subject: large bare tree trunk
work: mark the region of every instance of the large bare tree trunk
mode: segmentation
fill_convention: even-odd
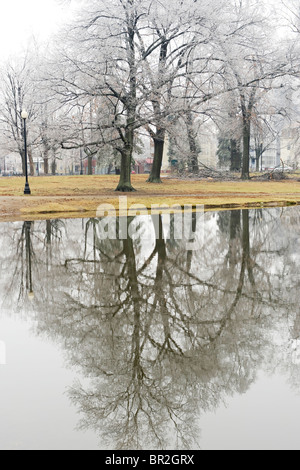
[[[161,125],[161,97],[156,93],[162,91],[158,89],[155,93],[155,99],[152,100],[152,104],[154,113],[156,127],[157,129],[155,133],[151,133],[154,141],[154,160],[151,172],[147,182],[151,183],[162,184],[161,173],[164,150],[165,137],[166,133],[165,129]],[[159,58],[158,71],[159,76],[164,76],[166,66],[166,62],[168,51],[169,41],[162,34],[160,38],[161,39],[160,56]]]
[[[242,179],[245,180],[249,180],[250,178],[250,150],[251,128],[251,124],[250,119],[248,116],[244,118],[243,127],[243,152],[242,173]]]
[[[47,175],[49,174],[49,153],[48,149],[45,149],[43,158],[44,164],[44,174]]]
[[[165,135],[165,129],[161,129],[160,128],[153,138],[154,142],[154,159],[153,164],[149,178],[147,182],[152,183],[156,183],[160,184],[162,183],[161,178],[161,171],[164,151]]]
[[[28,154],[30,169],[30,176],[34,176],[35,172],[34,169],[34,165],[32,153],[31,149],[28,149]]]
[[[241,92],[241,100],[243,119],[243,151],[242,174],[242,180],[250,180],[250,152],[251,130],[251,123],[253,116],[252,117],[253,110],[255,103],[255,99],[257,91],[257,87],[253,87],[249,100],[247,105],[246,100],[244,93],[245,92]]]
[[[56,158],[54,157],[51,164],[51,170],[52,176],[55,176],[56,174]]]
[[[21,158],[22,162],[22,169],[23,175],[25,178],[26,173],[25,160],[25,152],[23,149],[20,153]]]
[[[193,173],[199,173],[198,151],[196,138],[196,134],[194,128],[192,113],[190,110],[187,115],[187,118],[186,122],[188,137],[190,152],[190,156],[188,164],[189,166],[189,171]]]
[[[127,146],[126,148],[122,150],[121,155],[121,170],[119,183],[117,188],[116,189],[117,192],[132,192],[136,190],[132,187],[131,180],[132,153],[131,148]]]
[[[88,175],[93,175],[93,156],[88,156]]]
[[[231,165],[230,170],[233,172],[239,172],[241,169],[241,155],[238,143],[237,143],[236,139],[231,139]]]
[[[127,45],[127,49],[129,69],[129,75],[130,79],[129,81],[130,89],[128,94],[121,99],[127,111],[127,124],[125,133],[122,137],[124,144],[124,148],[120,150],[121,154],[121,169],[120,180],[116,190],[118,192],[131,192],[135,191],[131,183],[131,170],[134,147],[134,141],[136,120],[137,98],[137,71],[135,51],[135,28],[136,18],[133,12],[130,18],[128,18]]]
[[[262,163],[263,149],[263,144],[260,144],[260,145],[256,147],[256,171],[259,172],[262,167]]]
[[[234,269],[238,263],[238,248],[239,246],[238,241],[241,235],[241,211],[238,210],[230,212],[230,230],[229,251],[228,255],[230,267]]]

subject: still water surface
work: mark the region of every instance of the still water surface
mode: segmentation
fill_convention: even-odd
[[[161,231],[159,239],[139,237],[154,221],[149,216],[129,220],[135,224],[137,235],[126,240],[100,240],[99,235],[99,220],[64,220],[0,224],[1,265],[0,278],[0,364],[0,395],[0,449],[44,450],[145,449],[300,449],[300,309],[299,305],[300,267],[300,207],[281,209],[206,213],[204,219],[204,232],[195,250],[187,250],[185,243],[172,239],[163,217],[159,219]],[[194,220],[194,230],[202,231]]]

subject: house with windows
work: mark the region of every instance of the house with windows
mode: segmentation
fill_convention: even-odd
[[[263,143],[264,150],[259,167],[264,170],[270,170],[278,167],[283,164],[291,168],[296,169],[300,167],[300,150],[299,129],[297,125],[295,125],[283,129],[269,144]],[[256,153],[254,143],[252,141],[251,152],[251,168],[254,172],[256,168]]]
[[[300,151],[299,130],[298,126],[291,126],[291,127],[284,129],[281,136],[281,158],[285,164],[297,170],[300,166]]]
[[[22,163],[21,159],[20,154],[14,152],[9,154],[5,155],[0,158],[0,172],[1,176],[8,176],[21,175],[23,174]]]

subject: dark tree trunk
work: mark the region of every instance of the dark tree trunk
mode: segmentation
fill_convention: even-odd
[[[24,150],[21,152],[20,153],[22,161],[22,169],[23,174],[24,178],[26,174],[25,159],[25,152]]]
[[[153,164],[149,178],[146,182],[150,183],[162,184],[161,175],[161,171],[164,151],[165,135],[165,131],[164,129],[160,129],[155,135],[153,138],[154,142],[154,159]]]
[[[238,249],[239,245],[238,240],[240,239],[241,233],[241,213],[240,209],[235,211],[231,211],[230,214],[230,231],[229,250],[228,257],[229,261],[229,265],[233,268],[237,265],[238,261]]]
[[[195,152],[194,154],[191,154],[191,158],[189,164],[189,171],[194,174],[195,174],[199,173],[199,169],[198,156]]]
[[[259,172],[260,170],[260,158],[261,156],[260,149],[256,149],[256,172]]]
[[[136,121],[137,97],[137,70],[135,52],[135,26],[134,26],[136,19],[133,14],[132,18],[128,18],[128,32],[127,36],[128,48],[127,52],[130,71],[130,90],[128,95],[122,99],[127,111],[127,122],[125,134],[120,129],[124,146],[123,150],[119,150],[121,154],[121,165],[120,180],[116,190],[118,192],[132,192],[136,190],[131,185],[132,159],[134,148],[134,142]]]
[[[52,221],[48,220],[46,222],[46,237],[47,245],[50,245],[51,244],[52,230],[51,222]]]
[[[242,211],[243,217],[243,251],[246,262],[249,280],[254,291],[255,289],[256,291],[256,287],[254,271],[254,264],[251,258],[250,232],[250,221],[249,210],[244,210]]]
[[[117,192],[133,192],[136,190],[132,187],[131,180],[131,174],[132,158],[132,154],[131,147],[127,146],[126,148],[122,150],[121,155],[121,165],[120,180],[117,188],[116,189]]]
[[[93,175],[93,158],[92,156],[88,156],[88,175]]]
[[[262,167],[262,165],[260,165],[262,159],[263,151],[263,144],[260,144],[256,149],[256,171],[259,172]]]
[[[126,258],[126,262],[128,281],[128,286],[127,288],[133,302],[133,309],[134,313],[133,320],[133,326],[134,324],[132,339],[132,378],[137,395],[138,394],[142,386],[144,378],[142,362],[142,342],[141,337],[142,333],[141,316],[141,296],[139,292],[138,277],[135,253],[133,243],[129,236],[124,242],[124,253]],[[132,222],[129,218],[128,223]]]
[[[117,192],[134,192],[135,190],[131,184],[132,164],[132,158],[134,146],[134,134],[135,112],[135,108],[131,117],[127,120],[127,128],[125,134],[125,141],[126,143],[124,147],[121,151],[121,163],[120,180],[118,185],[116,189]]]
[[[55,157],[52,161],[51,166],[51,172],[54,177],[56,174],[56,161]]]
[[[48,149],[46,150],[45,148],[43,160],[44,162],[44,174],[47,175],[49,174],[49,153]]]
[[[28,154],[30,169],[30,176],[34,177],[34,166],[32,153],[31,149],[28,149]]]
[[[243,121],[243,151],[242,174],[242,180],[250,180],[250,150],[251,130],[251,126],[252,114],[255,103],[255,99],[257,91],[257,87],[253,87],[250,97],[248,105],[246,103],[244,92],[241,92],[241,98]]]
[[[154,160],[151,172],[149,177],[147,181],[149,183],[162,184],[161,173],[164,150],[165,136],[166,130],[160,127],[161,117],[161,97],[152,100],[152,104],[155,118],[157,131],[152,135],[154,142]],[[159,38],[161,39],[160,54],[158,68],[158,75],[163,77],[165,71],[168,48],[169,42],[164,35]],[[153,94],[158,94],[159,89]]]
[[[189,166],[189,171],[193,173],[199,173],[198,151],[196,137],[193,125],[193,121],[192,114],[191,112],[188,112],[186,123],[187,129],[188,137],[190,152],[190,156],[188,164]]]
[[[233,241],[237,239],[240,235],[241,227],[241,214],[240,210],[234,210],[230,212],[230,240]]]
[[[243,127],[243,156],[242,175],[242,179],[245,180],[249,180],[250,178],[250,145],[251,131],[251,127],[250,116],[249,118],[248,116],[244,118]]]
[[[231,139],[231,165],[230,170],[233,172],[239,172],[241,169],[241,155],[238,143],[237,143],[236,139]]]
[[[249,256],[250,258],[250,231],[249,214],[249,210],[243,210],[242,212],[243,226],[243,252],[245,256],[248,265]]]
[[[164,230],[163,226],[162,217],[161,215],[158,215],[158,224],[155,225],[158,227],[159,235],[156,240],[156,248],[158,255],[158,261],[156,275],[156,282],[157,288],[163,291],[164,287],[163,286],[163,276],[164,268],[166,264],[167,256],[166,244],[164,236]]]

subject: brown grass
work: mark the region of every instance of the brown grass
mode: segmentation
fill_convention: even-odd
[[[95,216],[97,207],[104,202],[109,203],[118,208],[120,194],[114,192],[118,182],[118,176],[70,176],[66,177],[38,177],[30,179],[31,196],[23,196],[24,178],[0,178],[0,218],[47,218],[55,215],[67,217]],[[207,209],[219,207],[249,207],[273,205],[300,204],[300,183],[294,180],[289,180],[281,182],[257,182],[253,181],[245,182],[240,181],[228,182],[200,181],[189,181],[173,179],[165,179],[163,185],[154,185],[146,183],[146,175],[133,175],[133,184],[137,192],[128,194],[128,205],[135,204],[149,208],[154,204],[205,205]]]

